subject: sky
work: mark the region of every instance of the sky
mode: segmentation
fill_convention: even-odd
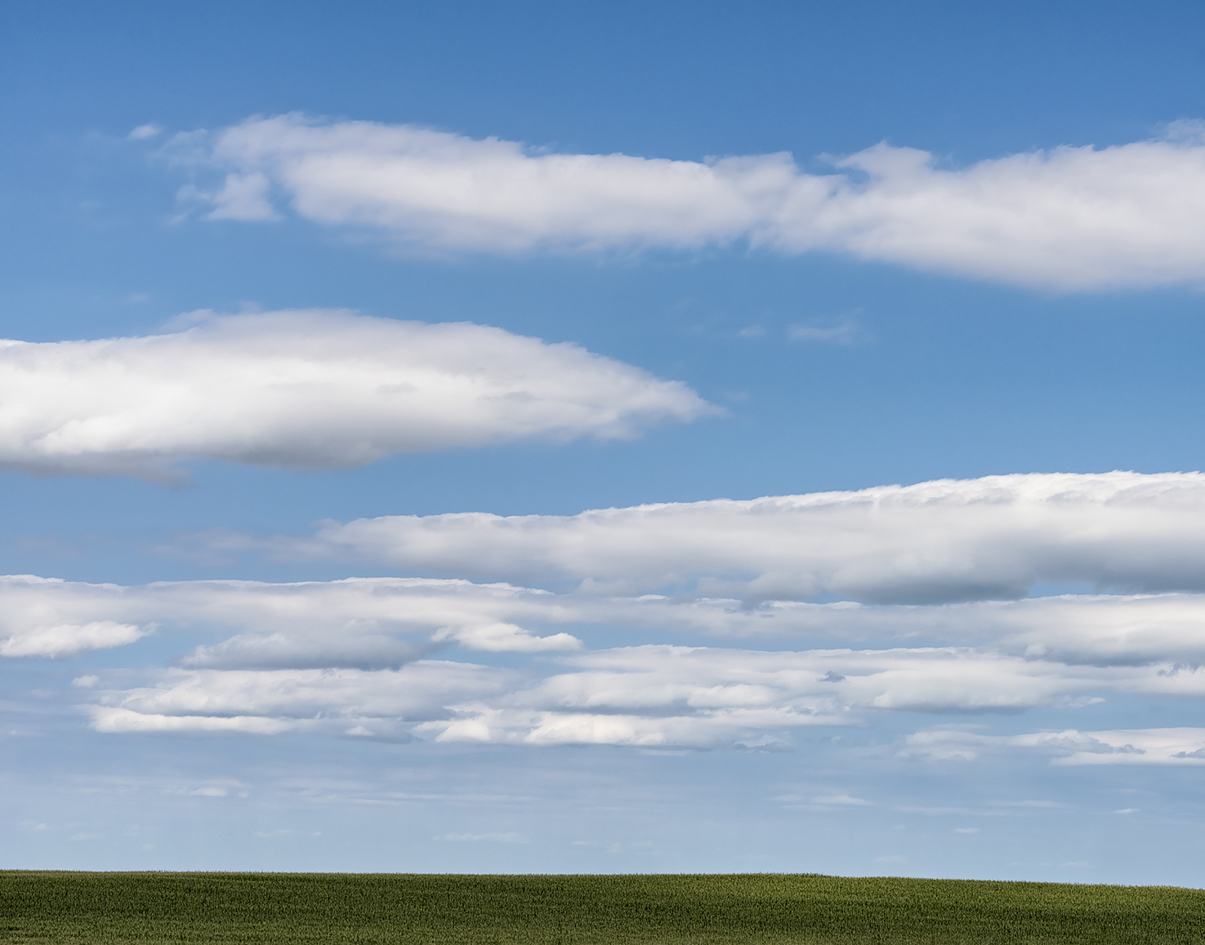
[[[808,872],[1201,886],[1205,825],[1205,441],[1202,436],[1205,259],[1205,11],[1196,3],[706,3],[10,3],[0,14],[0,868],[528,872]]]

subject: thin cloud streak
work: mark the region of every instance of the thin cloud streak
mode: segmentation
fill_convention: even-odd
[[[933,730],[918,732],[907,737],[901,756],[932,761],[975,761],[984,756],[1003,754],[1035,754],[1049,756],[1053,765],[1072,766],[1095,765],[1205,765],[1205,729],[1185,727],[1080,732],[1074,729],[1005,736],[986,735],[958,730]],[[1115,812],[1129,813],[1132,809]]]

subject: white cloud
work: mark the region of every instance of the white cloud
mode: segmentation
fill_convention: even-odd
[[[107,619],[80,625],[63,624],[37,627],[28,631],[16,633],[0,642],[0,656],[12,657],[33,656],[60,658],[72,657],[88,651],[126,645],[134,642],[149,632],[151,628],[141,628],[137,625],[116,623]]]
[[[982,755],[1021,752],[1050,756],[1054,765],[1169,765],[1205,765],[1205,729],[1181,727],[1080,732],[1074,729],[1006,736],[987,735],[956,730],[934,730],[916,733],[908,737],[902,755],[937,760],[974,760]],[[1129,813],[1135,809],[1127,809],[1116,813]]]
[[[270,183],[302,217],[328,224],[375,228],[399,243],[424,249],[510,253],[531,250],[628,250],[646,247],[691,248],[742,240],[790,254],[825,249],[920,268],[1058,290],[1205,283],[1205,143],[1198,123],[1176,122],[1165,137],[1102,148],[1067,146],[988,159],[960,169],[943,169],[929,152],[883,143],[832,162],[834,173],[805,174],[788,154],[731,157],[700,162],[608,155],[547,153],[495,138],[481,140],[410,126],[357,121],[325,122],[293,114],[249,120],[211,135],[195,132],[177,136],[166,151],[179,160],[205,163],[231,172],[220,189],[209,195],[217,218],[264,219],[274,212],[265,200]]]
[[[817,805],[833,807],[846,807],[871,806],[873,802],[846,794],[832,794],[828,795],[818,795],[811,798],[811,802]]]
[[[148,123],[136,127],[129,132],[128,139],[133,141],[146,140],[157,136],[162,133],[162,128],[152,123]]]
[[[1127,696],[1200,699],[1205,696],[1205,595],[1059,597],[928,606],[774,603],[746,609],[733,601],[563,595],[500,584],[478,585],[461,580],[381,578],[288,584],[224,581],[162,583],[132,587],[84,584],[19,576],[0,579],[0,654],[66,656],[105,646],[129,645],[156,626],[162,646],[177,633],[191,648],[166,668],[116,672],[95,668],[71,682],[100,732],[301,733],[517,745],[606,744],[653,748],[770,747],[786,745],[798,728],[865,724],[883,712],[1010,713],[1037,707],[1069,708]],[[971,757],[991,747],[1049,749],[1049,738],[1016,743],[945,731],[915,738],[908,751],[932,757]],[[615,632],[650,639],[732,636],[776,644],[766,648],[660,643],[607,648],[605,640]],[[452,643],[478,652],[510,651],[505,668],[434,658],[436,649]],[[605,647],[586,651],[581,638],[593,636]]]
[[[239,716],[220,717],[214,716],[147,714],[121,708],[92,707],[93,728],[98,732],[120,734],[138,733],[147,734],[247,734],[270,735],[283,733],[294,727],[287,722],[268,718]]]
[[[738,733],[751,727],[721,719],[695,716],[646,716],[637,714],[546,712],[498,709],[482,706],[466,708],[464,717],[448,722],[440,721],[421,724],[415,727],[416,732],[440,742],[494,743],[540,747],[563,745],[608,745],[647,748],[680,747],[710,748],[733,745]],[[791,722],[778,721],[780,726]]]
[[[1016,600],[933,605],[902,605],[816,604],[775,602],[744,609],[738,602],[718,600],[678,601],[668,598],[646,598],[623,605],[630,622],[650,626],[691,628],[713,636],[742,637],[767,641],[788,638],[858,642],[923,640],[984,646],[1029,659],[1108,665],[1137,665],[1166,661],[1184,665],[1205,664],[1205,594],[1165,594],[1161,595],[1064,595]],[[620,612],[618,601],[609,605]]]
[[[128,587],[0,576],[0,655],[65,657],[96,649],[130,644],[155,628],[218,636],[217,642],[202,643],[178,661],[190,668],[381,668],[408,663],[450,643],[479,652],[549,653],[578,651],[586,633],[606,639],[616,632],[683,640],[737,638],[763,645],[895,647],[924,645],[974,647],[1022,660],[1071,665],[1161,666],[1164,687],[1194,686],[1191,667],[1205,663],[1205,595],[1067,596],[929,606],[772,602],[748,608],[735,599],[621,598],[553,593],[503,584],[475,584],[462,580],[376,578],[282,584],[241,581],[166,582]],[[830,682],[843,682],[844,669],[820,669]]]
[[[100,702],[88,707],[95,730],[112,733],[228,733],[268,735],[293,732],[406,737],[413,722],[449,716],[448,706],[466,698],[477,698],[501,691],[506,672],[476,665],[443,661],[419,661],[394,670],[311,669],[301,670],[171,670],[163,672],[156,686],[100,692]]]
[[[244,175],[231,174],[227,178],[221,191],[213,197],[216,206],[214,210],[207,215],[212,220],[227,219],[246,221],[260,221],[277,219],[278,215],[274,209],[268,197],[270,182],[265,174],[257,172]]]
[[[602,439],[633,436],[654,420],[689,420],[714,411],[685,385],[656,379],[641,370],[565,343],[551,344],[498,329],[466,323],[430,324],[364,317],[341,311],[309,310],[220,317],[200,313],[188,330],[143,337],[48,343],[0,342],[0,468],[44,474],[107,474],[166,475],[170,462],[191,456],[296,468],[345,468],[369,463],[390,454],[479,446],[536,438],[564,441],[585,435]]]
[[[551,676],[513,696],[510,704],[542,711],[585,710],[665,712],[672,709],[697,711],[699,716],[735,723],[745,721],[757,727],[848,723],[854,709],[900,709],[912,711],[997,711],[1057,704],[1084,693],[1149,685],[1156,668],[1075,666],[1007,656],[980,649],[961,647],[914,647],[877,650],[825,649],[795,651],[644,645],[590,652],[561,658],[573,671]],[[1205,689],[1204,679],[1196,681],[1196,692]]]
[[[130,644],[156,628],[219,636],[218,642],[200,644],[178,662],[191,668],[374,668],[402,665],[449,643],[483,652],[548,653],[577,651],[583,645],[577,634],[641,633],[666,639],[737,638],[773,645],[947,646],[976,647],[1018,659],[1070,665],[1160,665],[1165,687],[1193,685],[1191,667],[1205,663],[1205,594],[1067,596],[929,606],[772,602],[748,608],[736,600],[564,595],[503,584],[475,584],[462,580],[378,578],[284,584],[237,581],[166,582],[128,587],[11,576],[0,578],[0,655],[65,657],[96,649]],[[843,670],[825,669],[829,682],[842,682]]]
[[[392,667],[418,658],[438,644],[452,642],[468,649],[496,652],[540,652],[576,650],[582,643],[560,629],[541,637],[515,622],[561,625],[584,616],[569,602],[545,592],[502,585],[476,585],[466,581],[387,578],[284,584],[232,581],[165,582],[137,587],[66,582],[29,576],[0,577],[0,655],[66,657],[90,650],[130,644],[162,623],[176,629],[238,631],[218,643],[199,646],[180,662],[196,668]]]
[[[1010,712],[1040,706],[1065,706],[1097,700],[1100,693],[1138,692],[1201,697],[1205,692],[1205,673],[1189,687],[1166,687],[1158,667],[1077,667],[954,647],[866,650],[763,651],[655,645],[646,645],[565,656],[548,666],[530,664],[521,671],[439,660],[418,660],[396,669],[286,669],[268,670],[174,669],[152,672],[152,685],[90,691],[93,726],[106,732],[301,732],[533,746],[603,744],[652,748],[784,744],[799,727],[862,725],[878,712]],[[988,744],[1013,745],[987,737],[942,732],[910,741],[911,753],[940,757],[972,757]],[[825,794],[824,805],[847,803]]]
[[[500,516],[484,513],[384,517],[323,525],[311,539],[278,538],[263,545],[283,556],[351,557],[460,575],[538,585],[572,582],[589,592],[627,594],[667,587],[707,596],[799,600],[835,595],[864,601],[925,603],[1025,597],[1037,584],[1076,585],[1123,591],[1205,590],[1205,475],[1198,473],[1145,474],[1114,472],[1094,475],[1058,474],[1011,475],[737,501],[725,499],[587,511],[574,516]]]

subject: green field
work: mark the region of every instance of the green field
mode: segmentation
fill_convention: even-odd
[[[811,875],[497,876],[362,874],[91,873],[0,871],[0,941],[18,943],[370,943],[845,943],[1205,943],[1205,891],[1191,889],[880,878],[850,879]]]

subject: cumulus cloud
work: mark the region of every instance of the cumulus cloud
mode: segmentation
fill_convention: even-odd
[[[190,456],[292,468],[344,468],[370,463],[389,454],[481,446],[535,438],[565,441],[586,435],[602,439],[633,437],[652,421],[692,419],[714,411],[689,388],[567,343],[551,344],[498,329],[466,323],[430,324],[364,317],[343,311],[309,310],[219,317],[200,313],[188,329],[143,337],[45,343],[0,341],[0,468],[43,474],[132,474],[149,477],[169,475],[170,463]]]
[[[1205,142],[1199,123],[1178,122],[1163,137],[1108,147],[1066,146],[983,160],[964,168],[946,168],[929,152],[882,143],[850,156],[830,159],[832,173],[806,174],[788,154],[728,157],[701,162],[628,156],[552,153],[495,138],[481,140],[412,126],[358,121],[329,122],[293,114],[254,118],[216,132],[179,134],[166,151],[177,159],[219,168],[228,175],[207,197],[216,219],[263,220],[276,215],[273,203],[287,203],[300,216],[320,223],[374,229],[400,244],[432,250],[512,253],[533,250],[629,250],[650,247],[685,249],[743,241],[789,254],[825,250],[919,268],[1050,289],[1076,290],[1205,283]]]
[[[500,516],[484,513],[384,517],[323,525],[311,538],[278,538],[260,545],[284,556],[353,557],[404,567],[535,585],[576,584],[584,591],[627,594],[670,587],[691,593],[756,600],[804,600],[835,596],[874,602],[925,603],[1024,597],[1039,584],[1073,585],[1132,592],[1205,590],[1205,475],[1196,472],[1149,475],[1114,471],[1106,474],[1029,474],[756,499],[673,503],[588,511],[574,516]]]

